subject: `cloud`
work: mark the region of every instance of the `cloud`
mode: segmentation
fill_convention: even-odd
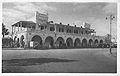
[[[15,6],[11,8],[3,8],[3,18],[7,17],[12,18],[14,18],[18,20],[26,20],[31,18],[35,15],[35,11],[38,11],[42,13],[47,13],[46,10],[49,11],[49,10],[52,11],[56,11],[56,8],[55,7],[51,7],[46,4],[42,2],[43,3],[36,3],[38,4],[31,3],[19,2],[15,2],[13,3]]]
[[[105,36],[105,35],[110,33],[110,29],[108,28],[110,28],[109,21],[107,21],[103,18],[100,19],[96,18],[92,17],[94,18],[88,18],[91,23],[91,28],[94,28],[96,32],[97,35]],[[115,38],[117,35],[117,27],[116,20],[113,24],[112,22],[112,34]]]
[[[4,24],[5,23],[7,26],[7,28],[11,28],[11,25],[18,21],[25,20],[31,20],[35,15],[35,11],[38,11],[42,13],[46,13],[46,9],[48,11],[54,11],[58,10],[54,7],[49,6],[45,3],[41,2],[40,3],[26,2],[15,2],[9,3],[10,2],[7,3],[3,3],[2,14],[3,20],[2,18]]]
[[[56,11],[56,8],[55,7],[51,7],[44,3],[35,4],[31,3],[17,2],[13,2],[15,3],[11,3],[15,6],[10,8],[6,6],[7,7],[3,8],[2,12],[3,11],[2,17],[3,16],[4,19],[9,18],[7,17],[11,18],[15,18],[15,20],[26,20],[31,18],[35,15],[35,11],[38,11],[42,13],[46,13],[45,9],[46,10],[50,11],[48,10],[55,11]],[[5,3],[4,4],[5,6]]]
[[[82,11],[86,10],[89,6],[90,5],[82,4],[74,3],[73,7],[74,5],[74,7],[73,11],[77,11],[78,10],[82,12]]]
[[[57,9],[53,7],[51,7],[47,5],[43,5],[42,8],[47,10],[56,11]]]
[[[89,17],[86,18],[82,18],[77,21],[75,21],[75,23],[79,28],[81,24],[82,26],[83,22],[86,22],[90,24],[91,25],[91,29],[95,29],[96,33],[96,35],[105,36],[107,34],[109,34],[110,29],[109,31],[110,26],[109,25],[109,21],[107,21],[103,18]],[[116,28],[117,28],[116,22],[115,21],[112,25],[112,34],[115,38],[117,34],[117,32]]]
[[[75,23],[79,28],[81,24],[82,25],[83,22],[86,22],[91,24],[91,28],[97,29],[96,30],[97,34],[100,35],[106,35],[104,34],[109,33],[109,22],[105,21],[106,14],[111,13],[111,12],[116,13],[117,11],[116,12],[117,8],[117,5],[114,3],[96,3],[98,4],[94,3],[66,3],[64,4],[58,3],[57,4],[55,3],[34,2],[25,3],[21,2],[12,2],[12,4],[10,3],[4,5],[2,14],[3,16],[3,23],[4,21],[6,25],[10,27],[12,24],[18,22],[16,21],[25,20],[32,20],[36,18],[34,18],[35,12],[36,11],[38,11],[42,13],[46,13],[46,10],[50,12],[47,13],[50,13],[49,18],[51,20],[58,22],[63,21],[61,22],[68,24],[66,23],[71,23],[72,21],[72,24],[75,20]],[[113,26],[114,29],[113,30],[116,35],[116,26]]]
[[[38,2],[40,3],[33,2],[32,4],[36,5],[36,6],[41,8],[42,9],[50,11],[57,11],[57,8],[49,5],[48,4],[43,2]],[[49,4],[50,4],[50,3],[49,2]]]
[[[25,3],[21,4],[23,3],[19,4],[19,2],[17,6],[16,4],[16,7],[13,8],[15,9],[22,12],[29,14],[30,14],[34,12],[38,10],[37,9],[33,4],[29,3]]]
[[[117,14],[117,3],[109,3],[111,4],[107,4],[103,9],[103,11],[107,14]]]
[[[7,18],[5,17],[10,18],[16,18],[16,19],[24,17],[26,14],[23,13],[19,11],[13,9],[9,9],[5,8],[4,10],[3,8],[3,18]]]
[[[74,22],[74,26],[75,25],[78,27],[82,26],[83,27],[84,27],[83,24],[85,22],[78,20]]]
[[[38,12],[45,13],[47,11],[56,11],[56,8],[54,7],[49,6],[45,3],[18,3],[17,2],[16,7],[13,7],[17,10],[19,10],[26,13],[30,14],[35,12],[36,11],[40,11]]]

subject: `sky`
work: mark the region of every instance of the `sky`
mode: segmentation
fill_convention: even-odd
[[[64,24],[72,24],[70,25],[76,24],[77,27],[80,27],[83,22],[87,22],[87,23],[91,24],[91,28],[96,30],[96,35],[104,36],[110,32],[109,30],[110,26],[109,23],[110,23],[109,19],[107,20],[106,21],[106,17],[109,17],[110,14],[113,14],[116,18],[112,20],[112,37],[118,38],[117,37],[117,5],[116,3],[100,2],[90,2],[86,3],[74,2],[26,2],[3,2],[2,5],[2,20],[3,22],[9,30],[10,32],[11,30],[11,25],[19,21],[33,20],[33,18],[35,15],[35,11],[39,11],[40,13],[44,13],[48,12],[49,20],[49,21],[53,21],[54,23],[58,23],[62,22]]]

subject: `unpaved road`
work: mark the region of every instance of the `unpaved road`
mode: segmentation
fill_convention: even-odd
[[[117,71],[117,49],[112,49],[113,53],[112,56],[109,52],[109,49],[104,49],[98,48],[100,49],[57,49],[41,50],[37,50],[29,49],[25,50],[21,49],[3,49],[2,52],[2,72],[21,73],[51,73],[49,72],[56,73],[116,73]]]

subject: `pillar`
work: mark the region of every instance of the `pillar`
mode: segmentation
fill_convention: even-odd
[[[56,33],[56,29],[57,29],[55,24],[54,23],[54,28],[55,28],[54,32]]]
[[[12,36],[13,34],[13,25],[12,27]]]
[[[20,22],[20,31],[22,31],[22,22]]]
[[[14,32],[14,25],[13,27],[13,34]]]
[[[14,33],[16,33],[16,26],[14,26]]]
[[[32,25],[30,28],[30,31],[32,31]]]
[[[19,24],[17,22],[17,33],[19,30]]]

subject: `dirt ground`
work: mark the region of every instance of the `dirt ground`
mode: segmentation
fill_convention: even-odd
[[[2,52],[2,72],[5,73],[116,73],[117,71],[117,50],[116,48],[112,49],[113,54],[110,54],[108,48],[97,48],[99,49],[93,48],[95,49],[50,49],[44,50],[26,49],[27,50],[21,49],[3,49]]]

